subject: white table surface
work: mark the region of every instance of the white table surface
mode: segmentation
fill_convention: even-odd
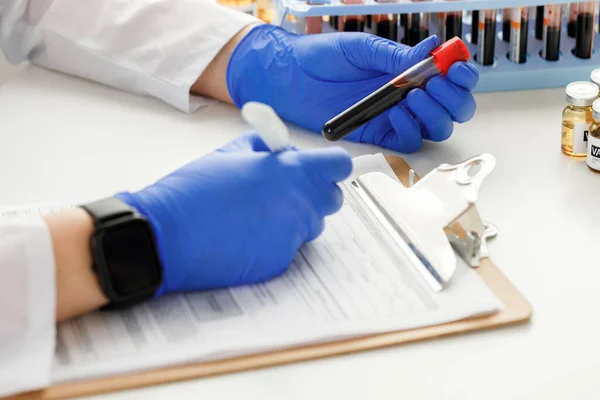
[[[535,311],[531,322],[526,325],[297,364],[99,396],[103,399],[189,398],[263,400],[322,398],[360,399],[369,398],[422,399],[587,399],[600,397],[600,306],[598,240],[600,236],[600,176],[590,172],[582,161],[571,160],[559,152],[561,113],[564,103],[563,89],[477,94],[478,112],[471,122],[457,126],[453,138],[442,144],[427,144],[420,152],[406,157],[421,176],[442,162],[457,162],[486,151],[497,156],[497,169],[482,188],[478,207],[482,216],[498,225],[500,236],[491,244],[492,258],[532,304]],[[248,129],[235,108],[220,103],[189,116],[152,99],[139,97],[77,79],[30,67],[0,89],[0,206],[51,201],[67,201],[91,199],[125,189],[135,189],[226,142]],[[293,127],[292,140],[302,148],[331,145],[319,136]],[[343,146],[355,155],[380,151],[375,147],[343,142]]]

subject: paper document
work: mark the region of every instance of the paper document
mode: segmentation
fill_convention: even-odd
[[[58,382],[106,376],[176,364],[227,357],[363,335],[433,325],[502,310],[503,305],[474,271],[459,259],[459,266],[449,288],[435,294],[410,264],[381,225],[347,182],[341,184],[346,199],[341,211],[326,220],[326,229],[320,237],[302,248],[284,275],[265,283],[228,289],[168,296],[122,311],[100,311],[60,324],[58,329],[56,354],[53,370],[53,381]],[[356,158],[354,174],[379,171],[395,176],[382,154]]]

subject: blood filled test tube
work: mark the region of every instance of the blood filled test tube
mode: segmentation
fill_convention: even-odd
[[[527,44],[529,20],[529,7],[517,7],[512,9],[511,14],[511,32],[509,58],[511,62],[518,63],[525,63],[527,55]]]
[[[575,56],[579,58],[587,59],[591,58],[593,49],[595,10],[595,1],[581,2],[579,5],[577,19],[576,41],[575,52]]]
[[[338,30],[346,32],[361,32],[364,30],[365,22],[365,17],[362,15],[345,15],[339,17],[338,22]],[[342,4],[363,4],[366,0],[342,0]]]
[[[330,16],[329,19],[329,23],[331,27],[335,30],[339,29],[338,28],[338,16]]]
[[[319,15],[319,17],[306,17],[305,24],[305,33],[310,34],[322,33],[322,19]]]
[[[544,18],[545,14],[544,9],[545,8],[542,4],[542,6],[537,6],[536,8],[535,25],[535,35],[536,39],[541,40],[543,40],[544,24]]]
[[[400,26],[405,28],[407,26],[407,22],[408,16],[407,14],[400,14]]]
[[[432,52],[431,56],[413,66],[377,90],[325,123],[322,128],[322,134],[328,141],[338,141],[398,103],[413,89],[423,86],[433,77],[441,74],[446,75],[451,65],[458,61],[467,61],[470,57],[469,51],[460,38],[455,37],[440,46]]]
[[[445,25],[446,29],[445,40],[453,39],[451,38],[456,37],[462,37],[462,11],[455,11],[451,12],[445,12]]]
[[[312,17],[306,17],[305,22],[305,33],[310,34],[322,33],[322,24],[323,24],[321,16],[314,16]],[[315,5],[322,4],[322,2],[310,0],[307,0],[306,3],[308,5]]]
[[[561,22],[562,12],[562,8],[560,4],[556,5],[547,5],[544,9],[543,32],[543,37],[542,58],[548,61],[555,61],[559,60],[560,50]]]
[[[478,44],[479,32],[479,10],[473,10],[471,16],[471,43],[474,44]]]
[[[441,43],[445,42],[446,40],[446,32],[445,17],[445,13],[443,12],[439,12],[437,13],[431,13],[430,16],[430,22],[434,24],[436,26],[437,30],[437,35]]]
[[[495,60],[496,21],[497,15],[497,10],[493,9],[486,10],[481,10],[479,25],[478,30],[479,35],[476,61],[482,65],[486,66],[493,65]]]
[[[503,41],[508,42],[510,42],[511,30],[511,9],[506,8],[508,9],[503,9],[503,20],[502,33],[502,37]]]
[[[407,28],[407,44],[410,46],[414,46],[429,36],[429,15],[426,13],[412,13],[408,15]]]
[[[365,19],[364,16],[355,15],[351,16],[339,16],[339,30],[345,32],[363,32],[365,23]]]
[[[568,17],[567,32],[568,36],[574,38],[576,37],[577,27],[577,20],[579,5],[578,3],[570,3],[568,6],[568,10],[569,14]]]
[[[396,41],[398,37],[397,27],[398,23],[397,17],[394,15],[388,14],[390,15],[381,15],[373,16],[374,19],[373,24],[373,33],[378,36],[383,38],[392,40]]]

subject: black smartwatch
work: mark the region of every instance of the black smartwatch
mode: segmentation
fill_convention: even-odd
[[[149,222],[128,205],[116,198],[112,197],[80,206],[92,216],[95,222],[95,231],[91,240],[91,248],[93,260],[93,268],[102,290],[110,301],[109,308],[120,308],[129,306],[151,298],[159,287],[162,281],[162,269],[152,228]]]

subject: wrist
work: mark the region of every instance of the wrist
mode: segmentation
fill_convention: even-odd
[[[231,39],[219,52],[213,59],[195,82],[190,89],[190,93],[214,98],[228,103],[232,103],[226,84],[226,71],[231,55],[236,47],[247,35],[254,27],[263,23],[257,22],[244,27],[235,35]]]
[[[227,89],[234,104],[240,109],[246,101],[256,101],[272,105],[273,99],[277,94],[265,89],[267,82],[277,81],[281,80],[280,84],[288,86],[286,74],[278,74],[273,77],[274,67],[280,69],[285,72],[288,68],[289,57],[285,55],[294,50],[290,43],[297,36],[277,26],[268,24],[261,24],[252,28],[237,45],[232,53],[227,66],[226,75]]]
[[[64,320],[94,310],[107,304],[108,300],[102,291],[93,270],[93,264],[90,246],[90,242],[94,229],[93,219],[84,211],[79,208],[58,213],[53,213],[44,217],[52,238],[56,269],[56,317],[58,321]]]

